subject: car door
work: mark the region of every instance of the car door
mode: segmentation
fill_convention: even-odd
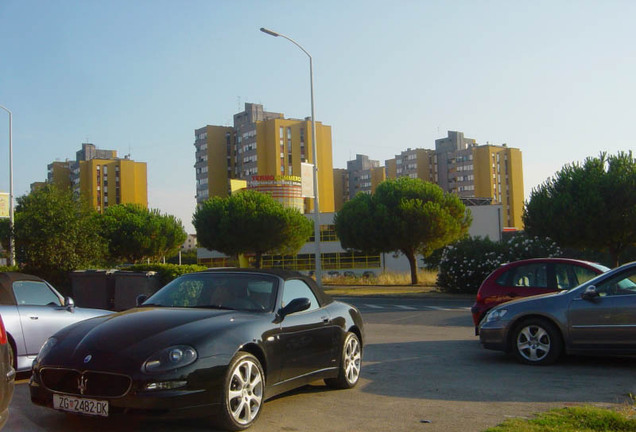
[[[568,323],[570,338],[570,343],[573,348],[582,349],[600,348],[621,350],[622,349],[636,349],[636,268],[631,268],[598,282],[595,287],[599,297],[585,299],[581,297],[579,289],[572,299],[569,310]]]
[[[59,330],[75,321],[72,311],[62,305],[62,298],[43,281],[25,280],[27,281],[14,281],[12,286],[16,301],[26,348],[26,355],[35,356],[46,339]]]
[[[283,287],[282,303],[283,307],[296,298],[309,298],[312,304],[308,310],[285,316],[281,323],[280,336],[280,346],[283,351],[282,366],[280,380],[283,381],[308,374],[323,369],[335,366],[337,358],[337,337],[339,328],[333,324],[326,307],[321,306],[311,288],[302,280],[293,279],[286,281]]]

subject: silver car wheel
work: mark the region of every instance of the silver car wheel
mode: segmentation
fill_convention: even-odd
[[[517,349],[520,355],[530,362],[540,362],[550,353],[551,345],[550,335],[548,333],[544,328],[538,325],[528,325],[520,330],[517,337]]]
[[[241,425],[247,425],[254,421],[260,409],[263,399],[263,378],[260,367],[249,357],[237,362],[232,371],[227,392],[227,406],[235,422]]]
[[[361,350],[358,338],[349,336],[345,344],[343,356],[344,364],[345,377],[350,386],[356,385],[360,375],[361,355]]]

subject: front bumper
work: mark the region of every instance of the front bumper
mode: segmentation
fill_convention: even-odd
[[[480,341],[484,348],[488,349],[509,352],[509,345],[507,341],[507,323],[503,321],[492,321],[482,323],[477,330],[479,335]]]
[[[226,369],[226,365],[191,371],[178,377],[154,377],[142,376],[132,377],[132,384],[129,390],[121,396],[111,397],[96,395],[82,395],[77,392],[54,391],[48,388],[43,384],[39,371],[34,369],[29,385],[32,403],[53,409],[53,394],[61,394],[75,397],[109,401],[109,416],[116,416],[121,414],[146,417],[167,418],[205,417],[214,414],[221,402],[223,383]],[[146,390],[145,386],[150,382],[168,382],[176,380],[188,382],[182,387],[166,390]]]

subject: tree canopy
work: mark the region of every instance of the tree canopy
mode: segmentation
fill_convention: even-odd
[[[207,201],[194,212],[193,223],[197,233],[197,240],[201,246],[224,253],[229,256],[237,256],[241,254],[255,254],[255,266],[260,267],[261,257],[265,254],[295,254],[311,236],[313,223],[296,209],[286,208],[268,195],[254,191],[242,191],[226,198],[214,197]]]
[[[111,259],[133,263],[138,263],[146,259],[158,260],[162,257],[176,254],[187,237],[186,233],[180,220],[170,215],[164,215],[155,209],[148,209],[136,204],[122,204],[108,207],[102,217],[102,234],[108,244],[108,253]]]
[[[373,195],[359,194],[345,204],[335,217],[336,232],[344,248],[358,250],[369,253],[400,252],[406,256],[410,264],[412,284],[417,284],[417,274],[416,253],[427,257],[434,251],[463,237],[467,232],[472,220],[471,216],[459,198],[453,194],[446,193],[437,185],[417,179],[402,177],[395,180],[386,180],[379,185]]]
[[[636,162],[631,151],[608,156],[605,152],[596,158],[589,157],[582,163],[574,163],[566,165],[551,178],[533,190],[525,208],[523,218],[525,229],[531,235],[550,237],[563,247],[570,247],[582,250],[589,249],[597,251],[607,250],[612,258],[614,265],[619,265],[621,253],[630,246],[636,244]]]
[[[70,190],[62,190],[52,186],[46,186],[17,199],[14,229],[17,261],[33,272],[51,280],[58,280],[61,274],[80,268],[98,264],[102,261],[105,250],[98,228],[98,213],[83,201],[75,200]]]

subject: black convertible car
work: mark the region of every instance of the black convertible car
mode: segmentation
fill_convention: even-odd
[[[210,418],[214,424],[228,430],[245,430],[256,420],[266,399],[321,378],[333,388],[351,388],[357,384],[360,374],[364,331],[361,315],[355,307],[330,299],[311,279],[295,272],[266,270],[221,269],[183,275],[170,283],[149,298],[140,300],[137,308],[76,323],[58,332],[46,341],[34,363],[30,389],[33,403],[68,412],[94,416],[111,416],[119,413],[150,416],[179,417],[201,416]]]

